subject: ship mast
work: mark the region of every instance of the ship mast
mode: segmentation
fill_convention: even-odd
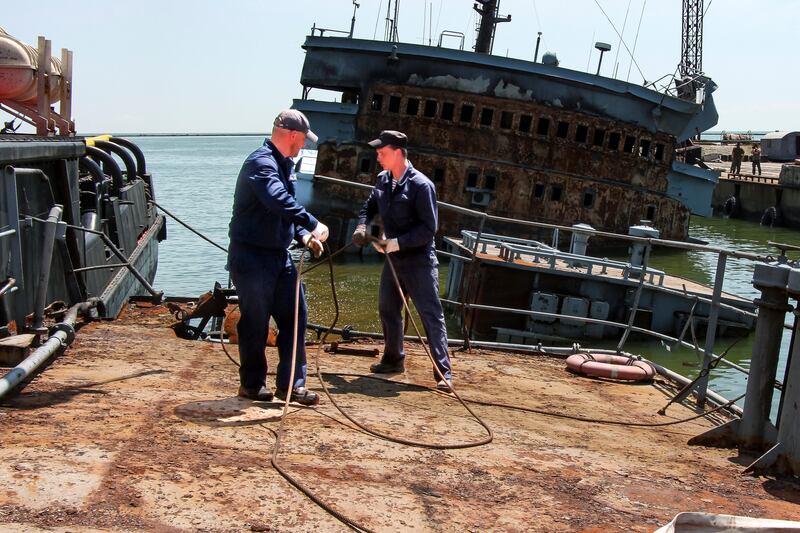
[[[682,78],[692,77],[702,72],[702,52],[703,30],[703,0],[683,0],[682,45],[680,69],[680,74]]]
[[[392,11],[392,0],[387,3],[387,11],[385,20],[386,22],[384,40],[391,42],[399,42],[398,24],[399,10],[399,0],[394,0],[394,8]]]
[[[481,15],[481,19],[475,46],[475,52],[485,54],[491,54],[493,47],[495,32],[497,23],[511,21],[511,14],[504,17],[498,16],[499,8],[499,0],[478,0],[472,8]]]

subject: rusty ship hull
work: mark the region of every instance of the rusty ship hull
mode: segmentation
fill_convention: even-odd
[[[377,172],[375,154],[366,143],[384,129],[398,129],[409,135],[410,159],[434,181],[439,200],[501,216],[552,223],[587,223],[603,231],[622,233],[642,219],[650,220],[666,239],[686,239],[690,214],[710,215],[710,199],[717,176],[686,172],[673,157],[676,144],[716,123],[717,117],[712,95],[715,85],[708,79],[694,102],[648,88],[550,65],[438,47],[310,35],[305,42],[306,57],[301,77],[305,95],[292,106],[307,113],[320,137],[315,174],[372,184]],[[347,235],[364,194],[326,185],[310,206]],[[313,101],[314,88],[341,92],[341,102]],[[442,217],[444,233],[453,234],[466,224],[464,217]],[[507,228],[491,227],[498,233]]]

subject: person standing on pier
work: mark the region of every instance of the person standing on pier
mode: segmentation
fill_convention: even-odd
[[[732,151],[732,162],[730,170],[730,173],[737,175],[741,174],[741,165],[744,155],[744,151],[741,147],[738,141]]]
[[[754,144],[752,148],[751,154],[752,170],[752,174],[756,175],[756,168],[758,171],[758,175],[760,176],[762,172],[761,169],[761,150],[759,144]]]
[[[438,264],[434,244],[434,238],[438,225],[438,213],[435,188],[431,180],[413,166],[407,159],[407,136],[401,132],[386,130],[368,144],[377,150],[377,161],[384,170],[378,176],[377,182],[360,212],[358,225],[353,235],[352,242],[360,247],[368,244],[367,223],[379,213],[384,224],[385,239],[374,245],[378,251],[389,255],[382,271],[379,292],[379,310],[384,336],[384,349],[381,361],[370,366],[373,373],[400,373],[404,371],[403,326],[403,300],[397,289],[388,259],[394,265],[403,293],[409,296],[414,303],[422,321],[431,352],[443,379],[434,371],[438,389],[449,391],[453,383],[444,316],[438,292]]]
[[[306,373],[305,333],[307,318],[307,310],[302,286],[300,290],[298,321],[294,319],[295,287],[298,274],[288,251],[293,239],[306,246],[318,257],[322,251],[322,243],[328,238],[328,228],[296,202],[292,173],[295,165],[291,158],[297,156],[307,138],[316,143],[317,137],[310,129],[309,120],[298,110],[284,110],[275,118],[270,139],[246,158],[237,179],[229,231],[230,243],[227,266],[236,289],[241,316],[237,327],[240,362],[240,397],[261,401],[272,401],[273,394],[266,382],[267,364],[265,353],[270,315],[274,318],[279,330],[277,342],[279,356],[275,396],[284,400],[291,389],[291,400],[306,405],[319,403],[319,395],[305,388]],[[295,381],[290,383],[292,351],[296,348]],[[296,347],[292,343],[295,327],[298,331]]]

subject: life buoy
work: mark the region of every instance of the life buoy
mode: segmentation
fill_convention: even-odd
[[[723,206],[723,214],[729,217],[733,215],[736,209],[737,205],[737,200],[735,196],[729,196],[726,200]]]
[[[773,227],[777,221],[778,215],[777,208],[773,206],[766,208],[762,216],[760,221],[760,225],[765,226]]]
[[[605,354],[579,353],[568,357],[566,361],[568,369],[574,372],[592,376],[631,381],[642,381],[651,380],[656,374],[655,368],[648,362],[624,356]]]

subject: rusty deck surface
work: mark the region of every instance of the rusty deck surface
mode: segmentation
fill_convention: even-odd
[[[0,531],[342,531],[346,528],[290,485],[271,467],[269,459],[282,406],[237,399],[237,369],[223,356],[219,345],[177,339],[167,325],[173,320],[165,308],[130,307],[119,321],[93,323],[80,328],[76,342],[18,395],[0,407]],[[392,444],[353,429],[324,396],[318,408],[294,408],[289,416],[281,455],[284,466],[338,510],[375,530],[596,532],[605,531],[652,531],[681,511],[701,511],[800,520],[800,486],[790,481],[742,476],[743,466],[753,459],[728,450],[686,446],[687,439],[722,419],[655,428],[607,425],[478,405],[473,408],[495,431],[494,443],[477,448],[437,451]],[[463,397],[511,403],[561,414],[652,423],[694,415],[686,406],[673,406],[665,417],[655,414],[675,389],[660,378],[654,384],[628,385],[579,377],[565,371],[562,359],[474,350],[454,355],[454,377]],[[442,443],[476,441],[484,430],[451,398],[426,390],[349,375],[367,373],[371,357],[323,354],[321,361],[331,390],[353,416],[396,436]],[[433,385],[429,364],[418,348],[410,348],[406,373],[396,378],[423,385]],[[318,381],[310,377],[309,387],[320,390]]]

